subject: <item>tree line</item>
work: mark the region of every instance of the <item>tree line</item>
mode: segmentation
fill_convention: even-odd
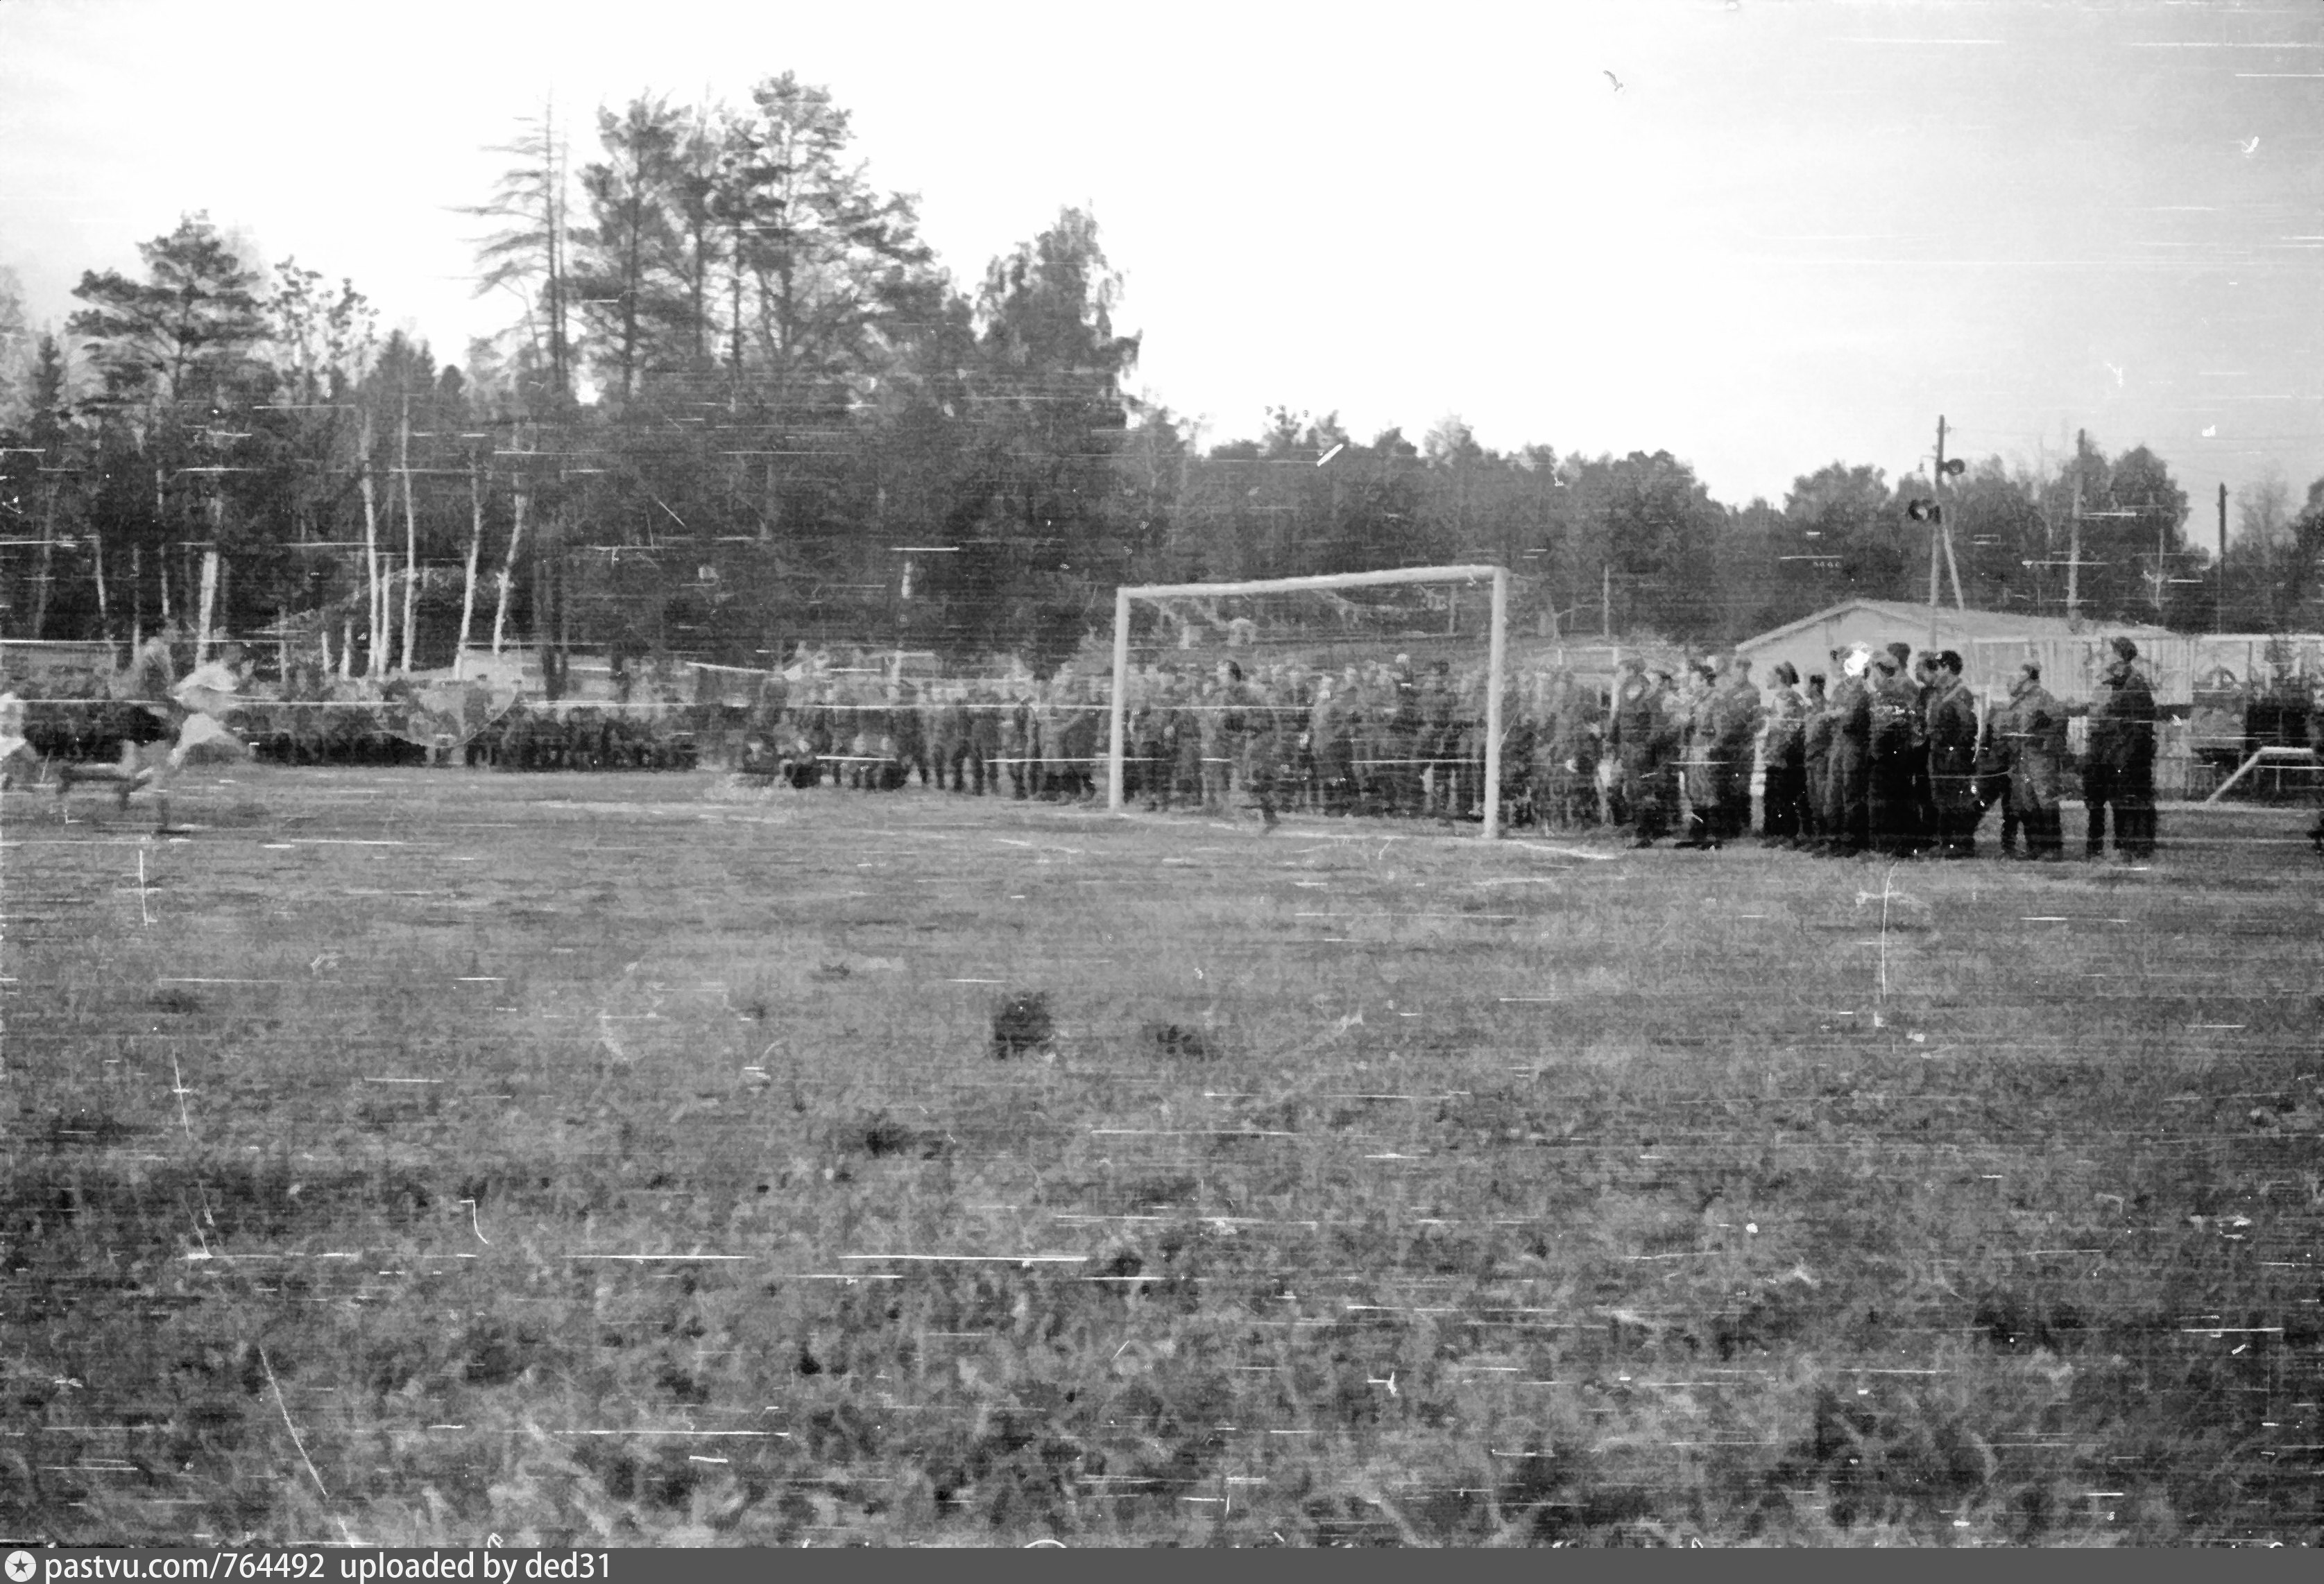
[[[1516,619],[1545,636],[1640,631],[1710,642],[1764,630],[1848,596],[1925,599],[1930,532],[1909,508],[1938,494],[1928,477],[1837,462],[1797,479],[1782,502],[1723,505],[1669,452],[1561,456],[1546,445],[1495,453],[1451,417],[1414,442],[1394,428],[1359,442],[1332,416],[1271,408],[1258,436],[1203,447],[1199,426],[1130,390],[1141,344],[1112,325],[1121,287],[1090,214],[1073,208],[963,284],[920,236],[915,198],[878,189],[853,155],[850,119],[825,91],[783,74],[733,106],[644,97],[595,115],[593,157],[573,166],[570,131],[546,114],[520,126],[495,189],[464,212],[479,221],[478,290],[512,302],[512,324],[452,365],[380,319],[363,292],[287,259],[263,272],[199,212],[140,247],[143,272],[86,272],[64,331],[32,335],[5,277],[0,301],[0,636],[131,641],[158,630],[268,635],[350,677],[446,666],[461,649],[536,648],[552,692],[576,648],[762,666],[802,641],[840,640],[1053,661],[1108,620],[1116,584],[1261,577],[1492,559],[1518,573]],[[1952,550],[1945,582],[1973,607],[2246,629],[2313,625],[2324,480],[2297,511],[2280,481],[2247,490],[2225,563],[2210,553],[2164,460],[2142,446],[2112,455],[2086,437],[2055,464],[1977,463],[1945,483]]]

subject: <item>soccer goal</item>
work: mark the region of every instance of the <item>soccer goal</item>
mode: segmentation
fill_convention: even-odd
[[[1134,794],[1151,806],[1196,795],[1209,803],[1228,791],[1238,770],[1235,743],[1265,740],[1268,766],[1259,795],[1315,812],[1480,818],[1486,839],[1501,832],[1501,769],[1509,572],[1500,566],[1471,564],[1241,582],[1120,586],[1116,592],[1108,751],[1108,808],[1120,813]]]

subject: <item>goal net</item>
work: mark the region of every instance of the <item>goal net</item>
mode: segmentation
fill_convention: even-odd
[[[1123,586],[1116,590],[1108,751],[1109,807],[1257,805],[1272,818],[1276,810],[1480,820],[1488,839],[1501,829],[1501,757],[1508,572],[1478,564],[1245,582]]]

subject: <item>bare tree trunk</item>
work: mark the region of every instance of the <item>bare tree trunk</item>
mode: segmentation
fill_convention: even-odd
[[[207,659],[211,641],[220,580],[220,557],[215,548],[205,551],[203,557],[194,662],[198,666]]]
[[[396,565],[392,555],[383,554],[381,560],[382,566],[380,600],[381,618],[379,653],[384,658],[386,669],[392,674],[396,646],[395,603],[392,595],[396,576]],[[372,670],[374,674],[382,668],[375,663]]]
[[[365,676],[376,675],[380,668],[383,600],[380,577],[376,504],[370,466],[372,431],[370,414],[367,410],[362,415],[358,441],[360,453],[357,465],[357,476],[364,508],[368,598],[365,645]]]
[[[570,635],[570,607],[566,550],[567,528],[562,507],[553,519],[558,549],[551,569],[557,620],[557,664],[558,689],[560,695],[567,691],[569,682]]]
[[[193,663],[199,664],[209,658],[210,635],[218,632],[218,612],[226,608],[226,564],[218,556],[218,539],[226,536],[226,491],[222,488],[209,497],[209,544],[202,552],[202,613],[199,639],[193,651]],[[193,550],[186,550],[186,555],[193,555]]]
[[[499,579],[498,597],[493,634],[493,652],[497,655],[503,652],[506,623],[512,595],[513,573],[524,529],[529,503],[528,476],[521,466],[512,482],[512,533]]]
[[[414,664],[418,576],[416,512],[410,455],[409,397],[405,399],[400,434],[400,470],[403,485],[407,534],[407,548],[402,621],[403,627],[401,670],[409,675]]]
[[[470,472],[472,505],[472,537],[466,561],[462,611],[454,669],[456,678],[464,674],[466,655],[470,640],[476,590],[476,581],[484,528],[484,504],[482,471],[479,460],[472,456]]]
[[[130,637],[130,647],[133,656],[143,645],[142,546],[133,542],[130,571],[132,588],[132,628]]]
[[[548,629],[551,610],[548,587],[548,565],[545,557],[536,551],[532,566],[533,640],[546,696],[552,702],[560,696],[557,682],[553,648]]]
[[[132,581],[134,589],[132,656],[143,643],[142,545],[133,545]],[[161,629],[166,636],[171,616],[168,581],[166,548],[158,548],[157,582],[161,606]],[[166,522],[166,496],[164,474],[157,464],[154,475],[156,523]]]
[[[52,483],[46,490],[31,635],[37,641],[43,637],[52,574],[57,487]]]
[[[92,532],[90,540],[93,556],[93,575],[98,612],[100,638],[109,646],[115,641],[109,613],[102,535]]]

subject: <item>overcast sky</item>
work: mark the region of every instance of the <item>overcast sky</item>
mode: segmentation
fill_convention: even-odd
[[[1982,4],[1969,0],[1622,0],[1621,4],[1406,6],[656,4],[267,4],[234,0],[0,0],[0,262],[21,275],[35,321],[62,322],[81,270],[138,267],[135,247],[199,208],[271,263],[287,254],[355,284],[448,360],[509,318],[509,301],[471,296],[473,219],[500,161],[487,151],[552,97],[585,161],[586,114],[647,91],[741,100],[752,81],[790,69],[847,108],[874,184],[920,195],[926,236],[964,282],[1073,203],[1092,207],[1127,290],[1118,326],[1145,335],[1134,386],[1204,424],[1204,444],[1258,432],[1268,403],[1338,413],[1358,437],[1461,413],[1486,445],[1591,452],[1668,448],[1737,505],[1835,458],[1909,472],[1949,419],[1951,454],[2055,456],[2082,426],[2110,451],[2150,444],[2195,499],[2190,535],[2209,542],[2216,492],[2279,469],[2298,493],[2324,471],[2324,8],[2315,4]]]

